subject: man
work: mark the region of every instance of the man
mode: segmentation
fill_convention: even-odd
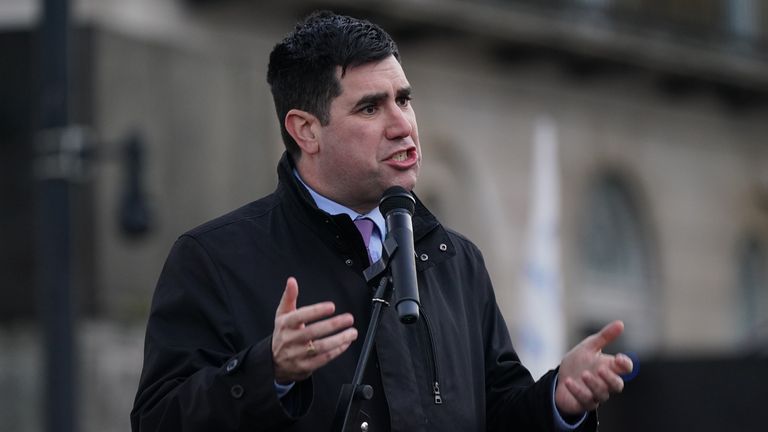
[[[131,420],[133,431],[324,431],[330,428],[341,384],[350,382],[361,348],[357,333],[367,328],[371,307],[371,292],[361,272],[380,256],[386,227],[377,206],[383,192],[395,184],[413,190],[422,162],[410,85],[401,67],[396,43],[375,24],[323,11],[310,16],[272,50],[268,74],[287,151],[278,165],[279,185],[272,194],[182,235],[174,245],[158,282],[147,330],[144,367]],[[422,319],[410,326],[399,323],[393,311],[385,311],[364,381],[374,388],[374,398],[364,402],[357,423],[366,422],[370,431],[595,430],[595,408],[624,387],[620,376],[633,368],[628,357],[602,354],[601,349],[622,332],[622,323],[614,322],[573,348],[558,367],[535,383],[515,354],[479,250],[464,237],[443,227],[418,200],[413,220]]]

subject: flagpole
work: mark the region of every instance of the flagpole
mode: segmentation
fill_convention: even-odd
[[[559,230],[560,196],[557,129],[553,119],[542,115],[535,120],[532,147],[531,182],[525,258],[521,276],[521,310],[517,352],[536,380],[549,370],[558,366],[565,352],[565,330],[562,303],[562,278],[560,266],[560,235]]]

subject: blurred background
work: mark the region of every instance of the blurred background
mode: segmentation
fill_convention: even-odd
[[[276,184],[275,166],[283,148],[265,74],[270,49],[308,12],[321,7],[370,19],[385,28],[399,44],[406,74],[413,86],[425,163],[416,192],[445,224],[467,235],[482,249],[514,341],[524,352],[531,321],[551,329],[533,341],[560,352],[612,319],[624,319],[627,332],[611,349],[636,352],[641,362],[638,376],[600,411],[602,431],[764,430],[768,385],[768,3],[757,0],[325,0],[1,0],[0,9],[0,429],[10,431],[126,431],[142,362],[143,334],[154,285],[171,244],[181,232],[272,191]]]

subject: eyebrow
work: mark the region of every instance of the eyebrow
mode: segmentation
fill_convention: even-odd
[[[377,93],[365,95],[359,99],[355,105],[354,105],[353,109],[357,109],[364,106],[373,105],[378,105],[379,103],[387,98],[387,93],[381,92],[382,93]]]
[[[358,109],[360,107],[370,105],[377,105],[388,97],[388,93],[384,92],[379,92],[381,93],[377,93],[366,95],[360,98],[354,106],[354,109]],[[412,93],[412,87],[408,86],[400,89],[397,91],[396,98],[410,97]]]
[[[396,98],[409,97],[412,95],[412,87],[411,88],[410,86],[399,89],[397,93]]]

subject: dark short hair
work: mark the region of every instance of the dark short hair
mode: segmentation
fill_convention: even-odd
[[[285,147],[294,157],[298,157],[301,150],[285,128],[284,120],[288,111],[295,108],[314,114],[325,126],[330,120],[330,106],[333,99],[341,94],[340,84],[336,77],[336,68],[341,66],[343,75],[348,67],[358,66],[393,56],[400,61],[398,48],[390,36],[377,25],[367,21],[326,11],[316,11],[297,24],[294,30],[274,47],[270,55],[267,77],[273,96]]]

